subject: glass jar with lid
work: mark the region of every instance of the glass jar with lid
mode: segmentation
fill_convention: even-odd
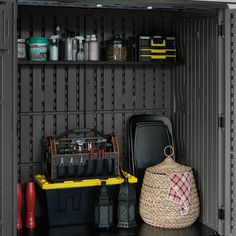
[[[18,39],[17,42],[17,55],[18,59],[26,59],[26,40],[24,39]]]
[[[120,35],[116,34],[114,35],[113,35],[111,39],[106,42],[105,57],[106,60],[109,61],[127,61],[128,59],[128,41],[120,37]]]

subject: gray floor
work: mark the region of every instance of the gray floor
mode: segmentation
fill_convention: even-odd
[[[32,231],[28,230],[22,230],[18,232],[18,236],[212,236],[210,235],[218,236],[215,232],[209,228],[198,222],[193,225],[189,227],[182,229],[175,230],[171,230],[156,228],[150,226],[144,223],[139,224],[138,228],[128,229],[119,229],[115,227],[109,230],[100,230],[96,229],[92,226],[79,226],[67,227],[47,228],[42,225],[37,227],[37,229]]]

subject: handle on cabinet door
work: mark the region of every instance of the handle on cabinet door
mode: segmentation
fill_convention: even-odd
[[[4,10],[1,10],[2,30],[2,40],[1,38],[2,42],[0,42],[4,45],[6,42],[6,38],[9,38],[10,28],[9,19],[6,18],[6,14]],[[2,5],[6,5],[6,2],[4,1],[0,1],[0,8]]]
[[[5,54],[9,53],[9,50],[7,49],[1,49],[0,47],[0,54],[2,54],[7,53]]]
[[[2,26],[1,24],[2,29],[1,32],[2,30],[1,40],[0,44],[4,45],[5,43],[5,36],[6,38],[5,31],[5,11],[3,10],[1,10],[1,20],[2,24],[1,22]]]
[[[9,28],[9,21],[6,17],[5,19],[5,37],[9,37],[9,31],[10,33]]]

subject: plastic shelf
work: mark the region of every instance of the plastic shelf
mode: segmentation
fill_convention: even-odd
[[[119,61],[43,61],[45,62],[36,61],[18,60],[18,64],[21,65],[99,65],[103,66],[101,65],[107,66],[105,65],[118,66],[128,66],[145,65],[166,66],[178,65],[182,65],[183,63],[179,61],[175,62],[160,61],[158,62],[149,62],[129,61],[123,61],[125,62]]]

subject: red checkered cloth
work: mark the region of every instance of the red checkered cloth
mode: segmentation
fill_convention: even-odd
[[[165,174],[170,178],[170,190],[167,197],[167,200],[177,203],[180,205],[181,205],[181,215],[187,215],[189,210],[189,206],[191,201],[191,176],[192,176],[190,172],[185,172],[181,173],[169,173]]]

